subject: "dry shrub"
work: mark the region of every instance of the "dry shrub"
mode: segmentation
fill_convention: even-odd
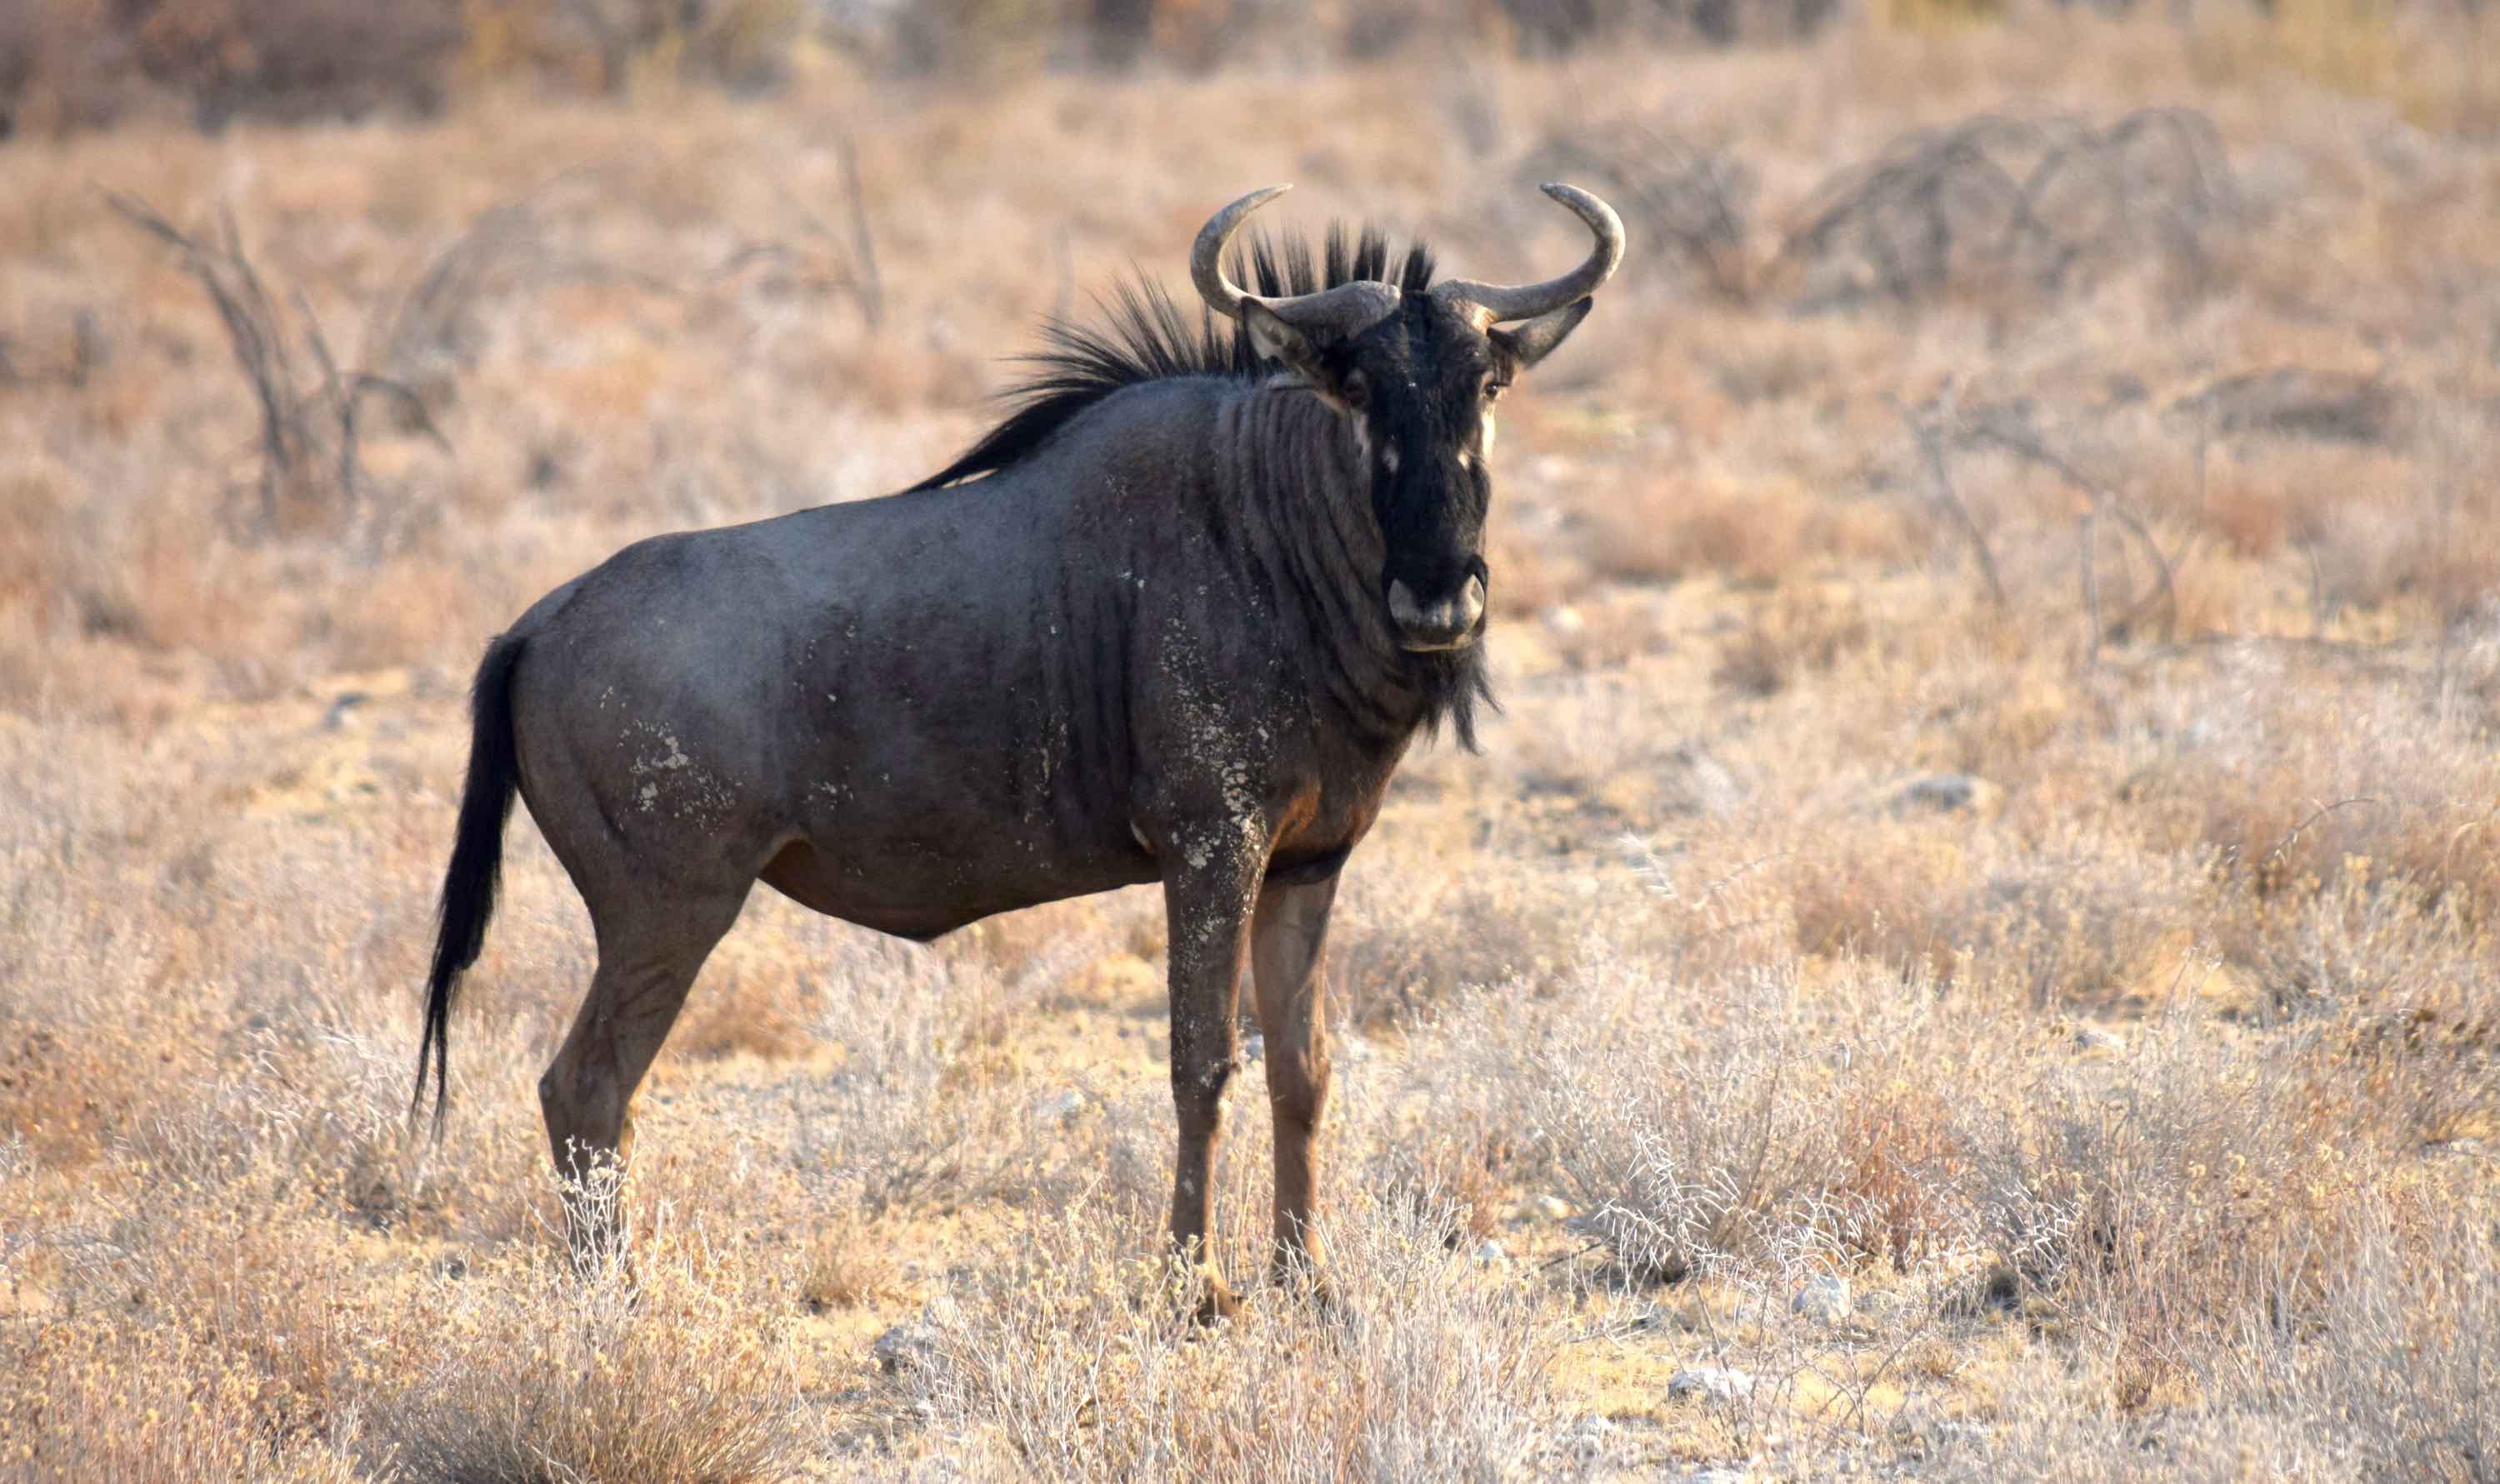
[[[402,1319],[404,1343],[421,1345],[433,1360],[420,1380],[375,1410],[364,1448],[369,1457],[430,1476],[501,1484],[532,1484],[548,1479],[676,1479],[753,1484],[788,1478],[801,1457],[792,1418],[799,1389],[791,1356],[778,1330],[736,1301],[732,1278],[691,1235],[686,1246],[674,1249],[660,1236],[638,1249],[633,1279],[614,1269],[578,1278],[543,1261],[430,1286],[422,1304]]]
[[[1419,1129],[1396,1139],[1366,1162],[1361,1181],[1368,1188],[1400,1192],[1416,1220],[1430,1230],[1439,1229],[1445,1246],[1457,1248],[1493,1236],[1498,1228],[1512,1169],[1520,1160],[1517,1135],[1499,1128],[1443,1125]]]
[[[1760,1258],[1798,1217],[1797,1202],[1814,1202],[1830,1184],[1832,1142],[1821,1108],[1808,1022],[1793,982],[1762,975],[1718,988],[1723,1022],[1678,1023],[1664,1016],[1663,986],[1621,966],[1589,972],[1579,984],[1578,1014],[1534,1028],[1536,1039],[1518,1048],[1522,1122],[1544,1133],[1557,1186],[1629,1274],[1646,1281],[1673,1281],[1722,1257]]]
[[[1917,1071],[1904,1066],[1904,1077],[1865,1090],[1841,1107],[1836,1160],[1840,1172],[1829,1195],[1837,1205],[1853,1214],[1852,1245],[1902,1271],[1947,1253],[1968,1237],[1971,1224],[1968,1203],[1975,1153],[1948,1101],[1931,1082],[1910,1080]]]
[[[1470,987],[1514,983],[1526,994],[1548,981],[1572,952],[1595,900],[1560,901],[1524,866],[1483,873],[1408,870],[1389,859],[1376,859],[1349,874],[1332,920],[1328,957],[1333,1021],[1340,1025],[1372,1030],[1419,1014]]]
[[[1901,822],[1875,815],[1845,831],[1826,830],[1772,867],[1791,896],[1800,952],[1854,955],[1967,992],[2035,1008],[2058,1005],[2097,1006],[2166,994],[2180,985],[2144,979],[2162,965],[2169,936],[2207,892],[2195,858],[2147,856],[2122,838],[2071,825],[2043,840],[2028,840],[1960,818]]]
[[[139,1164],[114,1171],[123,1192],[109,1228],[39,1255],[26,1270],[58,1298],[63,1310],[112,1328],[93,1332],[87,1340],[138,1362],[166,1350],[198,1355],[213,1373],[247,1380],[262,1437],[296,1445],[338,1439],[353,1431],[352,1371],[366,1356],[346,1307],[352,1270],[335,1240],[343,1194],[326,1180],[303,1181],[286,1166],[261,1162],[222,1171],[222,1180],[169,1174]]]
[[[1807,305],[1854,305],[1878,292],[1903,304],[1954,294],[2056,293],[2126,265],[2151,260],[2164,267],[2185,290],[2209,290],[2238,219],[2236,193],[2219,133],[2210,119],[2190,110],[2166,108],[2132,113],[2100,129],[2074,118],[2024,119],[1988,115],[1899,138],[1871,160],[1846,168],[1824,181],[1800,210],[1802,224],[1787,236],[1776,266]]]
[[[2469,923],[2482,924],[2500,904],[2500,852],[2488,847],[2496,820],[2488,801],[2500,797],[2500,765],[2474,715],[2448,713],[2406,673],[2326,659],[2311,664],[2296,650],[2253,648],[2230,655],[2221,682],[2247,687],[2249,705],[2211,708],[2205,685],[2164,685],[2149,692],[2132,723],[2138,730],[2130,787],[2155,839],[2215,851],[2225,874],[2256,894],[2315,895],[2358,867],[2370,882],[2433,905],[2452,899]]]
[[[765,1091],[792,1119],[790,1156],[800,1168],[857,1190],[869,1213],[939,1196],[962,1202],[1016,1188],[1036,1174],[1041,1131],[1029,1111],[1036,1091],[1017,1072],[994,975],[971,962],[872,935],[847,934],[821,982],[818,1030],[841,1051],[832,1072],[801,1071]]]
[[[2381,1197],[2358,1202],[2346,1224],[2351,1236],[2330,1285],[2315,1304],[2291,1314],[2277,1303],[2275,1290],[2240,1313],[2230,1365],[2203,1364],[2193,1385],[2201,1403],[2152,1410],[2121,1406],[2113,1381],[2130,1372],[2123,1355],[2073,1370],[2035,1370],[2015,1378],[1998,1397],[1993,1427],[1971,1441],[1943,1478],[2097,1481],[2148,1479],[2201,1484],[2244,1478],[2252,1459],[2263,1459],[2267,1478],[2300,1481],[2481,1480],[2496,1446],[2493,1351],[2495,1253],[2485,1202],[2455,1202],[2425,1209],[2418,1200]]]
[[[2500,1237],[2485,1203],[2443,1197],[2430,1212],[2392,1203],[2366,1226],[2328,1301],[2321,1342],[2280,1356],[2284,1370],[2263,1377],[2314,1402],[2311,1415],[2331,1419],[2366,1479],[2466,1481],[2487,1480],[2500,1454]]]
[[[902,1285],[902,1267],[896,1255],[896,1236],[867,1215],[856,1202],[836,1198],[808,1242],[800,1280],[799,1297],[812,1309],[858,1307],[892,1296]]]
[[[363,1476],[352,1458],[322,1438],[272,1433],[263,1379],[247,1361],[168,1325],[134,1336],[108,1316],[42,1323],[12,1334],[0,1348],[0,1476],[12,1484],[60,1484],[98,1479],[152,1484],[345,1484]]]
[[[2375,1130],[2358,1127],[2347,1116],[2358,1089],[2313,1037],[2252,1057],[2219,1041],[2209,1024],[2186,1013],[2149,1035],[2112,1079],[2066,1071],[2033,1089],[2022,1130],[2001,1134],[1984,1180],[1991,1240],[2066,1322],[2116,1355],[2114,1401],[2129,1408],[2194,1381],[2208,1358],[2236,1339],[2252,1313],[2293,1327],[2319,1317],[2352,1254],[2385,1152]]]
[[[963,1476],[984,1480],[1509,1478],[1525,1468],[1555,1402],[1549,1375],[1561,1338],[1524,1287],[1446,1250],[1447,1217],[1421,1219],[1392,1192],[1347,1188],[1328,1216],[1333,1304],[1324,1311],[1292,1290],[1263,1293],[1238,1319],[1210,1336],[1192,1332],[1184,1280],[1150,1251],[1150,1230],[1119,1203],[1085,1202],[1037,1219],[981,1267],[938,1329],[936,1360],[908,1379],[939,1429],[969,1445]]]
[[[1746,626],[1734,637],[1722,643],[1713,679],[1742,694],[1762,698],[1777,695],[1802,676],[1830,671],[1845,658],[1868,645],[1870,626],[1855,597],[1783,588],[1778,598],[1756,607]]]
[[[1815,496],[1793,481],[1777,478],[1748,479],[1724,471],[1624,493],[1594,508],[1587,556],[1596,574],[1619,580],[1664,580],[1715,570],[1740,580],[1765,581],[1794,571],[1802,557]]]

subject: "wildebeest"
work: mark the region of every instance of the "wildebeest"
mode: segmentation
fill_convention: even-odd
[[[1207,305],[1196,333],[1152,286],[1126,290],[1105,332],[1058,327],[1018,409],[952,464],[904,493],[639,543],[544,597],[488,646],[475,682],[473,748],[443,896],[417,1074],[420,1099],[430,1058],[441,1125],[451,993],[478,953],[497,891],[503,828],[517,791],[589,908],[599,955],[587,996],[539,1089],[558,1170],[578,1181],[624,1155],[631,1101],[705,961],[759,879],[813,909],[890,934],[927,940],[995,912],[1160,879],[1168,920],[1170,1070],[1179,1132],[1169,1234],[1214,1313],[1233,1306],[1206,1241],[1222,1094],[1235,1062],[1236,992],[1246,957],[1255,984],[1275,1138],[1274,1248],[1280,1269],[1317,1260],[1311,1138],[1330,1083],[1321,961],[1338,872],[1371,824],[1409,740],[1447,721],[1471,747],[1490,576],[1484,557],[1495,397],[1577,327],[1625,249],[1620,218],[1586,191],[1546,185],[1595,234],[1595,249],[1566,275],[1529,285],[1432,280],[1431,254],[1332,230],[1319,267],[1305,245],[1262,246],[1227,274],[1223,258],[1243,218],[1285,187],[1253,192],[1216,214],[1195,242],[1191,278]],[[615,1238],[613,1204],[574,1203],[575,1240]]]

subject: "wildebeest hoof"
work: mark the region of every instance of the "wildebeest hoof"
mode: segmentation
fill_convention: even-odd
[[[1270,1270],[1270,1283],[1279,1291],[1310,1305],[1314,1312],[1325,1318],[1337,1314],[1340,1304],[1335,1286],[1326,1270],[1312,1266],[1306,1261],[1279,1261]]]
[[[1209,1328],[1237,1317],[1241,1308],[1240,1300],[1221,1278],[1210,1274],[1201,1279],[1193,1318],[1200,1328]]]

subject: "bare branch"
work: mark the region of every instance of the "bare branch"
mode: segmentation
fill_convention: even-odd
[[[1987,538],[1954,485],[1942,441],[1935,426],[1897,398],[1886,397],[1902,420],[1919,446],[1927,469],[1937,503],[1956,520],[1967,538],[1993,605],[2002,611],[2010,603]],[[1949,422],[1952,417],[1949,388],[1943,417]]]

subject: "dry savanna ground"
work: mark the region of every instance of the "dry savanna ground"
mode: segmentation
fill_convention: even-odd
[[[2500,164],[2489,22],[2286,6],[2279,19],[1836,27],[1806,48],[1538,62],[1423,52],[1342,70],[1112,79],[1007,72],[971,87],[825,77],[753,104],[661,88],[595,106],[479,95],[427,123],[124,131],[0,148],[0,1478],[607,1480],[1612,1477],[2492,1481],[2500,1460]],[[1171,1154],[1154,894],[1059,905],[906,947],[759,897],[710,966],[641,1100],[631,1272],[569,1272],[532,1090],[591,964],[580,907],[529,826],[513,830],[506,906],[453,1024],[453,1117],[439,1145],[404,1129],[422,962],[465,747],[462,690],[480,644],[539,593],[634,537],[897,488],[974,434],[1034,323],[1139,265],[1176,284],[1189,233],[1238,190],[1297,179],[1289,221],[1368,213],[1487,278],[1572,260],[1583,239],[1530,184],[1562,174],[1621,203],[1634,255],[1580,336],[1506,405],[1494,544],[1499,716],[1478,755],[1419,749],[1350,874],[1333,939],[1339,1089],[1324,1139],[1342,1304],[1327,1317],[1276,1292],[1212,1335],[1179,1324],[1154,1260]],[[1232,1270],[1258,1270],[1267,1161],[1255,1065],[1240,1086],[1221,1198]]]

